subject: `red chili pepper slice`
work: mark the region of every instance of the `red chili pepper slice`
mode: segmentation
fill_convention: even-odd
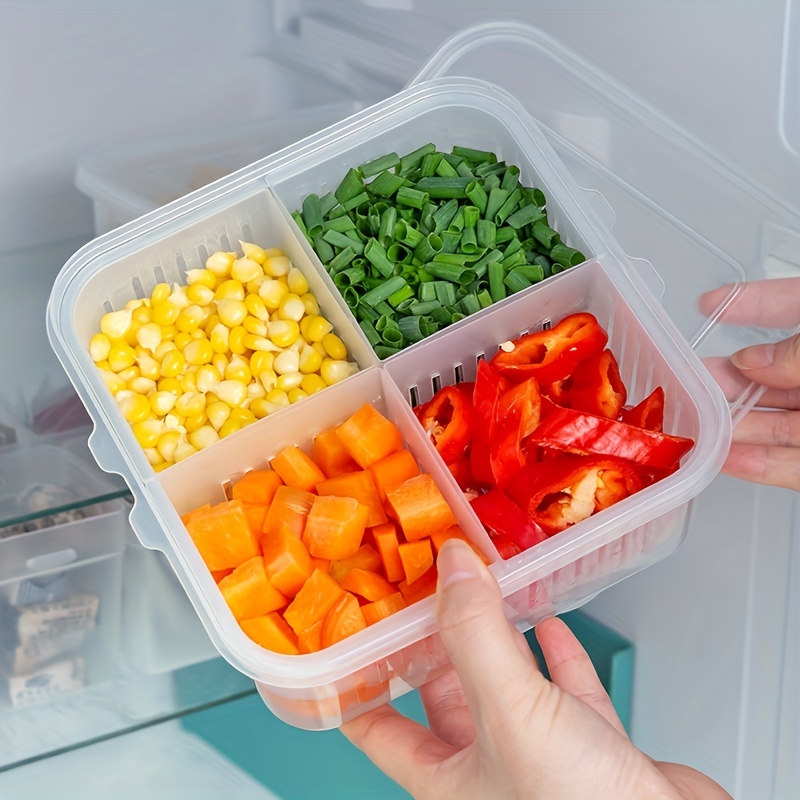
[[[470,461],[474,478],[481,484],[491,485],[494,481],[490,457],[490,445],[493,421],[496,417],[495,409],[501,395],[510,385],[486,360],[481,360],[478,364],[473,396],[474,421],[470,451]]]
[[[470,504],[480,520],[489,533],[499,550],[498,540],[512,543],[522,551],[546,539],[547,535],[522,509],[497,488],[492,490],[471,500]]]
[[[458,484],[463,493],[469,492],[477,490],[478,484],[473,474],[469,457],[467,456],[448,465],[446,465]]]
[[[670,470],[677,466],[680,460],[694,445],[693,440],[633,426],[626,423],[571,409],[556,407],[542,421],[531,435],[531,440],[547,447],[554,447],[572,453],[616,456],[648,467]]]
[[[502,349],[493,357],[491,363],[504,377],[513,382],[519,382],[533,376],[543,382],[548,383],[566,378],[582,360],[601,352],[605,348],[608,338],[606,333],[592,314],[584,312],[568,315],[551,329],[530,333],[515,340],[513,349],[507,352]]]
[[[569,402],[563,404],[572,408],[613,419],[617,419],[627,398],[627,390],[621,378],[617,361],[613,354],[608,348],[599,353],[586,359],[577,365],[572,373],[569,387],[566,393]]]
[[[541,401],[538,384],[535,378],[531,378],[521,383],[515,385],[503,392],[495,406],[495,414],[491,429],[490,454],[491,468],[495,483],[502,487],[507,480],[525,464],[522,442],[539,424],[541,411]]]
[[[446,464],[451,464],[464,457],[471,440],[473,421],[472,398],[471,384],[442,387],[430,401],[414,409],[414,413],[430,437],[435,447]]]
[[[551,459],[527,466],[517,474],[507,487],[507,494],[516,503],[549,535],[562,531],[640,490],[644,484],[636,464],[618,458],[592,455],[578,458],[569,456]]]
[[[659,432],[663,431],[664,403],[664,390],[659,385],[645,399],[635,406],[622,409],[620,419],[624,423],[649,430]]]

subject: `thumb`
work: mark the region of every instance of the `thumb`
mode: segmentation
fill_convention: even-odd
[[[499,708],[519,705],[519,686],[535,687],[538,681],[543,685],[548,684],[534,665],[533,659],[524,655],[517,642],[517,632],[505,618],[501,593],[493,576],[468,544],[452,538],[444,544],[438,556],[437,616],[442,640],[460,680],[466,699],[474,718],[477,731],[481,731],[481,722],[496,717]]]
[[[731,361],[747,378],[769,387],[780,389],[790,389],[800,386],[800,333],[779,342],[755,345],[740,350],[731,356]]]

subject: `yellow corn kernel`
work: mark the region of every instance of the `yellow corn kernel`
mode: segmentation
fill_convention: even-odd
[[[218,277],[223,277],[228,275],[233,264],[236,258],[236,254],[232,252],[216,251],[208,257],[204,267]]]
[[[234,380],[239,381],[246,385],[252,380],[252,374],[249,367],[249,360],[239,355],[233,355],[225,371],[224,376],[225,380]]]
[[[215,428],[210,425],[204,425],[196,430],[188,434],[187,438],[190,444],[198,450],[201,450],[219,441],[219,435]]]
[[[311,374],[305,375],[301,383],[301,387],[309,396],[327,387],[327,385],[318,373]]]
[[[213,328],[208,336],[214,352],[220,354],[227,353],[229,349],[229,343],[230,329],[220,321]]]
[[[152,308],[143,305],[136,308],[132,311],[132,322],[142,326],[152,321]]]
[[[269,320],[269,312],[263,299],[256,293],[246,294],[244,301],[250,315],[258,320],[265,322]]]
[[[209,423],[218,431],[228,418],[231,412],[231,407],[222,401],[218,400],[207,405],[206,412]]]
[[[251,334],[261,337],[267,337],[267,323],[252,315],[248,315],[241,324]]]
[[[220,438],[224,438],[240,430],[244,427],[244,424],[238,421],[229,419],[220,427],[219,434]]]
[[[137,362],[141,376],[155,381],[159,379],[160,375],[160,364],[155,358],[149,355],[137,355]]]
[[[217,308],[217,312],[222,323],[231,328],[241,325],[244,320],[248,315],[248,311],[245,303],[241,300],[233,298],[227,298],[218,302]]]
[[[223,376],[229,362],[229,359],[227,355],[222,353],[217,353],[212,360],[212,365],[217,369],[221,376]]]
[[[184,331],[180,331],[173,340],[176,347],[182,352],[188,344],[192,341],[191,333]]]
[[[184,460],[197,452],[196,448],[187,441],[179,441],[179,442],[174,451],[174,462],[177,463]]]
[[[201,414],[205,410],[206,404],[206,400],[205,395],[200,392],[194,391],[187,391],[176,399],[174,408],[176,413],[187,418]]]
[[[263,267],[265,274],[272,277],[287,276],[292,266],[288,257],[284,255],[277,255],[273,256],[268,256],[263,263]]]
[[[274,371],[280,375],[299,371],[299,357],[297,353],[291,350],[284,350],[276,355],[273,365]]]
[[[168,392],[176,397],[183,393],[183,391],[179,380],[175,376],[171,377],[162,377],[157,384],[157,390],[160,391]]]
[[[321,342],[324,337],[333,330],[333,325],[324,317],[318,315],[310,318],[306,325],[306,333],[304,338],[311,343]]]
[[[287,319],[280,319],[268,323],[268,333],[270,341],[277,346],[283,348],[289,347],[297,341],[300,336],[300,327],[296,321]]]
[[[302,381],[303,375],[299,372],[290,372],[279,375],[276,384],[276,388],[288,392],[295,388],[299,387]]]
[[[127,309],[109,312],[102,316],[100,322],[100,330],[104,334],[112,341],[120,339],[124,337],[131,325],[132,319],[132,311]]]
[[[216,393],[220,400],[232,407],[237,407],[242,405],[247,398],[247,388],[245,384],[239,381],[233,380],[224,380],[218,385]]]
[[[136,330],[135,339],[138,344],[148,350],[153,351],[161,344],[163,337],[162,326],[155,322],[148,322],[140,325]]]
[[[202,283],[198,283],[190,284],[186,291],[187,298],[194,304],[204,307],[210,304],[214,299],[215,294],[214,290]]]
[[[139,422],[149,417],[151,410],[149,400],[144,396],[126,389],[118,392],[114,397],[125,419],[131,424]]]
[[[176,319],[175,324],[179,331],[184,332],[191,332],[198,329],[203,320],[203,312],[201,306],[194,304],[189,304],[179,312],[178,318]]]
[[[171,412],[175,405],[177,397],[173,393],[163,390],[157,390],[150,395],[148,399],[150,404],[151,412],[157,416],[162,417]]]
[[[258,295],[261,285],[269,278],[262,273],[261,275],[250,281],[245,284],[246,295],[245,299],[249,296],[260,296]]]
[[[162,337],[162,341],[167,342],[173,340],[178,331],[175,325],[162,325],[161,328]]]
[[[255,421],[256,418],[253,412],[245,408],[238,407],[231,410],[229,419],[238,421],[245,425],[250,424]]]
[[[110,371],[110,367],[107,360],[102,360],[95,363],[95,366],[102,370]]]
[[[358,367],[355,363],[342,360],[336,360],[328,358],[323,360],[320,370],[320,376],[327,385],[332,385],[341,381],[358,371]]]
[[[216,285],[217,279],[214,273],[207,269],[204,268],[200,269],[188,269],[186,279],[188,285],[193,286],[197,285],[205,287],[212,290],[212,297],[214,288]]]
[[[249,335],[243,326],[239,325],[231,329],[229,337],[229,349],[231,353],[240,355],[244,354],[247,349],[246,339]]]
[[[269,403],[265,398],[258,398],[251,401],[250,408],[257,420],[258,419],[262,419],[270,414],[274,408],[273,404]]]
[[[207,423],[207,416],[205,412],[185,418],[184,426],[187,434],[194,432]]]
[[[202,328],[198,328],[190,333],[191,340],[206,339],[206,334]]]
[[[327,358],[328,356],[323,344],[321,342],[315,342],[310,345],[321,357],[323,359]]]
[[[157,443],[156,447],[166,462],[170,462],[174,461],[175,450],[180,442],[181,434],[177,431],[173,430],[169,430],[161,434]]]
[[[283,300],[278,310],[279,319],[288,320],[293,320],[298,323],[305,315],[305,307],[299,296],[295,294],[289,293]]]
[[[317,372],[321,366],[323,358],[312,346],[306,344],[299,352],[299,371],[306,375]]]
[[[165,300],[154,304],[152,312],[152,320],[159,325],[164,326],[174,325],[178,319],[181,309],[169,300]]]
[[[123,343],[117,342],[110,349],[107,359],[110,367],[113,371],[118,372],[132,366],[136,363],[136,356],[135,352],[131,346]]]
[[[287,275],[287,284],[290,291],[296,295],[301,296],[309,291],[309,284],[304,274],[297,267],[291,266]]]
[[[155,448],[159,440],[165,429],[163,421],[152,419],[143,419],[132,426],[133,433],[139,444],[144,448]]]
[[[276,387],[278,375],[273,368],[265,368],[259,375],[259,380],[267,393]]]
[[[162,465],[166,466],[164,459],[155,447],[150,447],[148,448],[144,448],[144,452],[151,466],[155,468]]]
[[[147,395],[156,388],[156,381],[139,375],[137,375],[126,382],[126,388],[139,394]]]
[[[211,337],[211,332],[217,324],[220,324],[219,316],[216,312],[216,306],[213,306],[214,310],[212,314],[204,321],[203,325],[203,329],[207,337]]]
[[[252,334],[248,334],[244,339],[245,348],[252,351],[261,352],[276,352],[282,349],[269,339],[265,337]]]
[[[183,395],[187,392],[197,392],[197,385],[196,381],[197,367],[187,367],[178,379],[180,383]]]
[[[159,283],[154,288],[150,297],[153,308],[167,300],[172,292],[172,289],[168,283]]]
[[[243,406],[254,399],[266,397],[266,391],[260,381],[254,380],[247,385],[247,401]]]
[[[162,341],[153,351],[153,357],[158,360],[161,361],[167,353],[178,349],[174,341]]]
[[[196,374],[196,382],[197,390],[201,392],[206,393],[213,391],[218,383],[222,381],[222,375],[213,364],[208,363],[199,367]]]
[[[112,395],[115,395],[119,392],[125,389],[125,381],[112,371],[103,369],[101,372],[101,377]]]
[[[301,295],[300,298],[304,306],[306,315],[310,315],[315,316],[320,314],[320,308],[317,299],[313,294],[307,292]]]
[[[263,263],[267,256],[267,252],[262,248],[256,244],[239,240],[239,244],[245,257],[254,261],[260,265]]]
[[[186,287],[182,286],[173,283],[173,290],[168,299],[174,305],[180,310],[182,310],[191,304],[186,294]]]
[[[276,279],[268,279],[263,282],[259,290],[259,297],[263,300],[265,307],[271,311],[277,310],[283,301],[289,293],[288,285],[283,281]]]
[[[224,300],[231,299],[240,301],[244,301],[245,295],[245,289],[241,282],[233,279],[229,279],[222,282],[216,289],[214,297],[218,304]]]
[[[157,473],[163,472],[167,468],[172,465],[173,462],[162,461],[161,463],[157,464],[152,464],[153,471]]]
[[[309,395],[300,387],[296,387],[290,390],[289,390],[287,394],[291,404],[293,404],[304,398]]]
[[[186,365],[186,361],[182,352],[176,348],[167,352],[161,360],[161,377],[176,377],[181,374]]]
[[[264,274],[260,263],[245,256],[245,257],[236,259],[231,268],[231,274],[232,278],[244,284]]]
[[[185,357],[188,364],[195,366],[200,366],[209,364],[212,360],[214,354],[214,350],[209,340],[205,338],[198,338],[191,341],[187,344],[183,351]]]
[[[252,377],[257,378],[266,369],[271,369],[274,361],[274,353],[261,350],[256,350],[250,357],[249,365]]]
[[[328,333],[322,338],[322,343],[328,355],[335,360],[341,360],[346,358],[347,354],[347,350],[342,340],[335,333]]]
[[[127,383],[133,379],[140,376],[140,371],[138,366],[133,365],[122,370],[118,371],[119,376]]]
[[[268,392],[265,399],[269,402],[282,407],[286,407],[290,404],[288,395],[285,391],[275,388]]]
[[[111,347],[111,341],[107,334],[103,333],[96,333],[90,338],[89,349],[90,355],[94,362],[98,362],[107,360]]]
[[[126,302],[124,308],[131,311],[131,312],[137,308],[141,307],[143,304],[143,299],[133,298]]]

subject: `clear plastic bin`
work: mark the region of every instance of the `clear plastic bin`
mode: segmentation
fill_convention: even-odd
[[[365,401],[374,399],[398,422],[410,448],[424,469],[434,475],[468,536],[486,552],[504,595],[509,618],[524,630],[546,614],[573,609],[606,587],[672,552],[682,539],[688,502],[717,475],[730,441],[731,417],[724,397],[642,279],[647,264],[634,265],[612,237],[609,209],[598,195],[579,190],[526,110],[502,90],[478,80],[435,80],[410,89],[265,160],[196,195],[88,245],[67,264],[56,282],[48,311],[48,331],[55,350],[97,424],[90,444],[102,468],[123,474],[137,499],[130,521],[144,544],[164,551],[218,649],[229,662],[255,680],[264,702],[283,720],[308,729],[330,728],[435,677],[448,663],[436,632],[433,599],[424,600],[319,653],[291,657],[265,651],[248,639],[235,622],[178,516],[193,507],[224,499],[223,483],[264,461],[286,444],[306,445],[315,432],[340,421]],[[606,328],[635,401],[658,383],[666,388],[669,431],[697,442],[675,474],[508,561],[503,562],[412,414],[407,398],[413,384],[423,400],[430,396],[432,378],[452,383],[454,366],[460,363],[467,378],[474,372],[475,358],[509,337],[575,310],[592,310]],[[588,254],[589,260],[450,327],[383,362],[378,362],[343,300],[289,216],[307,194],[334,189],[347,169],[390,151],[407,152],[429,141],[444,149],[456,144],[487,149],[521,168],[521,180],[546,192],[551,223],[566,241]],[[147,292],[161,279],[178,280],[210,252],[239,237],[283,247],[304,271],[363,372],[256,423],[155,476],[90,360],[87,344],[105,310],[122,306],[137,288]]]

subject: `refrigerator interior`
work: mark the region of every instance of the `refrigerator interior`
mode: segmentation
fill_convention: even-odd
[[[314,124],[316,107],[336,116],[388,96],[408,83],[445,38],[469,24],[514,18],[535,26],[639,95],[657,118],[708,157],[708,165],[748,189],[764,209],[800,215],[800,2],[796,0],[704,0],[694,3],[577,0],[504,3],[486,8],[479,2],[400,0],[333,2],[290,0],[94,2],[61,1],[0,4],[0,115],[15,122],[0,126],[0,273],[4,287],[0,317],[0,415],[19,422],[20,448],[40,441],[30,429],[37,410],[64,395],[66,380],[46,341],[43,310],[55,275],[69,256],[97,232],[97,203],[76,187],[77,166],[105,151],[122,154],[148,143],[191,141],[243,126],[257,131],[268,120],[299,113]],[[694,503],[687,541],[674,556],[602,593],[583,610],[634,642],[636,650],[632,720],[632,739],[655,758],[687,762],[711,775],[740,800],[791,799],[800,793],[796,753],[800,750],[800,561],[798,504],[792,493],[719,477]],[[687,171],[685,205],[676,191],[673,210],[679,220],[740,265],[748,279],[800,275],[800,227],[772,223],[734,228],[726,217],[725,197],[704,194]],[[93,690],[103,698],[89,709],[77,694],[57,724],[88,724],[86,739],[113,731],[121,718],[149,720],[173,708],[176,692],[170,671],[141,676],[126,663],[122,630],[121,679]],[[0,728],[0,754],[13,739],[18,761],[41,752],[30,742],[52,719],[44,705]],[[248,690],[248,682],[210,660],[189,667],[200,688],[218,699]],[[626,244],[631,255],[658,260],[651,229],[630,227]],[[128,185],[120,208],[134,217],[150,209],[138,186]],[[136,687],[128,708],[115,708],[114,689]],[[566,160],[580,182],[581,159]],[[3,794],[13,800],[28,796],[16,788]],[[724,337],[705,346],[736,345]],[[666,302],[674,300],[676,289],[667,285]],[[297,137],[308,131],[286,126]]]

